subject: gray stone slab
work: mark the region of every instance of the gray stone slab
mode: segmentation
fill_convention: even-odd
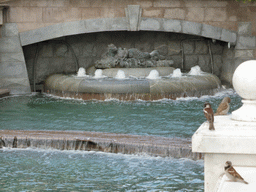
[[[20,38],[22,46],[23,46],[43,41],[60,37],[64,36],[63,29],[63,23],[59,23],[61,24],[57,24],[41,28],[34,30],[23,32],[20,33]]]
[[[13,36],[9,37],[4,37],[0,38],[0,53],[13,53],[22,52],[22,47],[21,49],[20,42],[18,36]]]
[[[140,7],[140,5],[128,5],[126,9],[125,8],[126,16],[128,23],[129,27],[128,27],[130,31],[138,31],[139,27],[140,20],[142,11]]]
[[[182,32],[188,34],[197,35],[201,35],[202,31],[202,25],[201,23],[197,23],[188,21],[182,21]]]
[[[141,21],[139,28],[141,30],[159,31],[161,30],[161,19],[151,18],[142,18]]]
[[[26,68],[24,64],[24,62],[3,62],[2,64],[1,62],[0,69],[0,76],[3,77],[8,77],[15,78],[13,77],[22,78],[26,78],[26,72],[27,74]]]
[[[210,25],[202,24],[202,36],[209,38],[215,39],[219,40],[221,38],[221,34],[222,30],[221,28],[215,27]]]
[[[172,20],[164,19],[163,22],[163,27],[164,31],[170,32],[174,32],[178,33],[181,32],[182,28],[181,25],[181,21],[179,20]]]
[[[253,55],[254,50],[235,50],[235,58],[246,58],[250,59],[248,58],[253,59],[254,57],[254,53]]]
[[[250,22],[239,22],[238,25],[238,34],[241,35],[251,36],[252,34],[252,23]]]
[[[15,23],[4,23],[6,24],[2,25],[1,29],[2,37],[5,37],[18,36],[19,32],[17,26],[17,24]]]
[[[7,62],[25,62],[24,56],[23,56],[22,52],[17,52],[19,53],[0,53],[0,63]]]
[[[236,47],[236,49],[255,49],[256,47],[256,40],[255,36],[239,36],[238,39]]]
[[[63,34],[64,36],[71,35],[81,34],[86,32],[85,23],[85,21],[76,21],[72,22],[66,22],[62,24]]]
[[[85,24],[86,32],[94,32],[107,31],[108,27],[107,24],[106,19],[102,18],[100,19],[93,19],[85,20]]]
[[[28,78],[19,78],[15,77],[13,78],[0,78],[0,84],[3,86],[0,88],[8,88],[10,90],[10,94],[24,94],[31,93],[30,86],[28,86],[29,84]]]
[[[110,31],[125,31],[129,29],[128,24],[126,18],[122,17],[124,18],[105,18],[106,26],[107,24],[107,29]]]
[[[232,45],[235,45],[237,40],[237,36],[236,32],[230,31],[231,30],[222,29],[221,36],[220,40],[227,42],[228,42]]]

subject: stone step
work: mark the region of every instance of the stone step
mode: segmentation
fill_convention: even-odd
[[[10,90],[6,89],[0,89],[0,98],[4,97],[9,96],[10,92]]]
[[[131,154],[144,154],[152,156],[170,157],[177,158],[187,158],[195,160],[202,159],[202,155],[199,153],[192,153],[191,144],[191,140],[187,139],[152,136],[148,136],[134,135],[110,133],[93,132],[71,131],[41,131],[7,130],[0,130],[0,148],[6,147],[9,148],[36,148],[47,149],[70,150],[98,151],[114,153]]]

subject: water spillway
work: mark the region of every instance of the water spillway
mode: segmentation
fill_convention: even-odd
[[[199,97],[203,95],[209,95],[214,94],[216,89],[220,87],[221,83],[217,76],[207,73],[200,75],[188,75],[180,77],[162,77],[154,79],[148,78],[129,78],[119,79],[110,77],[102,78],[79,77],[70,75],[55,74],[48,77],[45,82],[45,91],[50,94],[56,95],[62,97],[69,97],[87,100],[94,99],[102,100],[115,98],[121,100],[134,100],[138,99],[147,100],[155,100],[164,98],[175,99],[178,97]]]
[[[36,148],[47,149],[70,150],[99,151],[114,153],[131,154],[146,154],[152,156],[170,157],[179,158],[189,158],[195,160],[201,159],[202,158],[201,154],[197,153],[192,153],[191,148],[191,141],[186,139],[171,138],[151,136],[145,136],[122,134],[108,133],[92,132],[58,131],[41,131],[7,130],[0,130],[0,148],[4,147],[11,148]]]

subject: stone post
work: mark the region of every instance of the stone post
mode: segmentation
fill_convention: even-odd
[[[255,191],[256,183],[256,109],[255,105],[256,99],[256,78],[255,74],[256,68],[256,60],[250,60],[239,65],[233,75],[233,85],[235,90],[243,99],[244,105],[239,109],[233,112],[232,115],[216,116],[214,120],[215,131],[209,131],[207,122],[203,123],[195,133],[192,138],[192,152],[204,153],[204,164],[205,182],[204,186],[206,192],[221,191]],[[229,180],[224,173],[225,161],[231,161],[234,167],[239,173],[249,184],[245,184],[241,182],[229,182]]]
[[[30,87],[24,56],[22,48],[20,41],[18,29],[17,24],[13,23],[5,23],[2,27],[1,31],[2,33],[2,38],[0,38],[0,88],[10,89],[10,94],[25,94],[31,92]]]

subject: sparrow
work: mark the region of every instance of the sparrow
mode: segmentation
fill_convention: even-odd
[[[232,181],[237,182],[242,182],[246,184],[247,184],[249,183],[245,181],[237,172],[232,165],[232,162],[231,161],[227,161],[225,164],[225,168],[224,166],[226,176]]]
[[[222,101],[217,109],[215,114],[214,114],[215,116],[220,115],[227,115],[228,112],[230,108],[230,104],[229,104],[231,101],[232,100],[228,97],[224,97]]]
[[[204,105],[204,107],[203,111],[206,118],[209,123],[209,130],[215,130],[213,123],[214,121],[214,114],[212,109],[210,103],[206,102]]]

